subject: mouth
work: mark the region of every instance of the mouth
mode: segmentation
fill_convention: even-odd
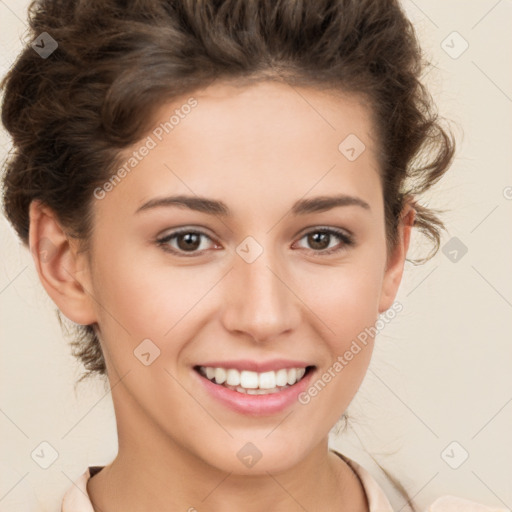
[[[270,395],[280,393],[287,389],[296,385],[304,379],[314,370],[315,366],[300,366],[260,372],[249,370],[221,367],[223,366],[195,366],[194,369],[200,375],[216,385],[241,394],[252,395]]]

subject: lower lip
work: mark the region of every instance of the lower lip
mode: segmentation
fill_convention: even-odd
[[[279,392],[263,395],[251,395],[234,391],[221,385],[215,384],[195,370],[193,370],[194,374],[199,378],[206,391],[214,398],[229,408],[235,411],[246,415],[261,416],[279,413],[298,401],[298,396],[307,389],[315,370],[309,370],[307,374],[297,383]]]

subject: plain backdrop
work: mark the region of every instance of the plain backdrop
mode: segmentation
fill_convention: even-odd
[[[448,230],[443,237],[443,250],[423,266],[407,265],[399,296],[403,311],[380,333],[368,375],[349,409],[350,421],[346,431],[331,437],[331,444],[366,467],[382,485],[397,511],[405,504],[375,464],[372,455],[402,483],[422,509],[442,494],[451,494],[498,507],[512,508],[512,335],[512,173],[512,74],[509,57],[512,46],[512,0],[404,0],[404,6],[417,28],[425,53],[433,64],[426,78],[442,115],[451,120],[459,150],[451,171],[425,200],[431,206],[443,209]],[[58,325],[54,307],[39,282],[29,252],[19,242],[4,217],[0,222],[0,324],[1,344],[0,367],[0,511],[57,511],[66,488],[90,465],[108,464],[116,455],[117,443],[111,396],[99,380],[73,387],[82,370],[74,359]],[[27,0],[0,0],[0,72],[5,74],[25,41]],[[59,456],[47,470],[36,463],[36,453],[45,447],[48,442]],[[0,133],[2,160],[10,146],[7,135]],[[421,240],[415,236],[413,252],[421,249]]]

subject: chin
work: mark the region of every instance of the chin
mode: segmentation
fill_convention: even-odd
[[[295,440],[285,436],[278,436],[273,440],[263,438],[268,432],[253,441],[250,441],[251,436],[244,437],[244,440],[234,439],[222,446],[217,445],[209,452],[204,454],[200,457],[208,464],[223,472],[246,476],[257,476],[281,473],[289,470],[301,461],[307,454],[308,450],[303,440],[297,439]]]

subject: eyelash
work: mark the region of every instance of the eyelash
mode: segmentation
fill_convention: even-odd
[[[300,240],[310,235],[320,233],[333,235],[341,240],[342,244],[341,248],[334,248],[319,250],[310,250],[314,253],[314,256],[325,256],[341,252],[354,245],[353,237],[344,231],[333,228],[317,228],[302,235]],[[193,234],[203,236],[213,241],[206,233],[188,228],[183,229],[177,230],[156,240],[157,245],[161,247],[165,251],[176,255],[180,257],[195,257],[200,256],[202,251],[198,251],[189,253],[171,248],[168,243],[172,240],[183,234]]]

